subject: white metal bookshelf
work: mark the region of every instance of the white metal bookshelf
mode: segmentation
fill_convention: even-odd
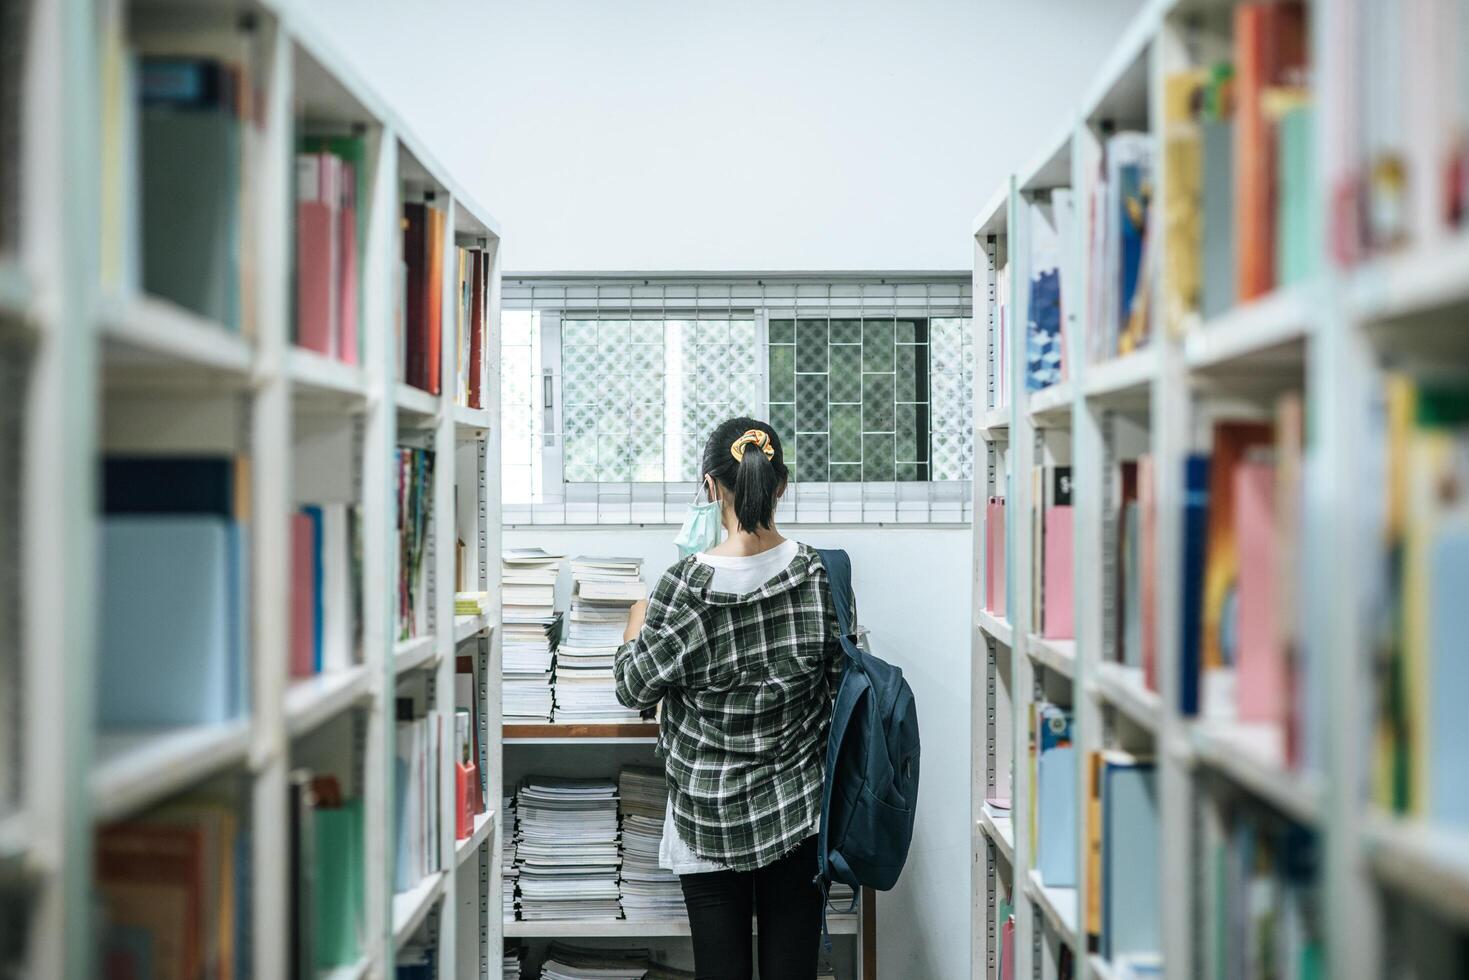
[[[1073,710],[1079,805],[1086,807],[1089,753],[1119,746],[1152,756],[1157,768],[1160,820],[1159,934],[1168,978],[1207,976],[1210,901],[1203,846],[1222,800],[1236,800],[1311,831],[1321,844],[1317,875],[1325,976],[1350,980],[1389,975],[1390,925],[1431,915],[1469,933],[1469,833],[1384,814],[1366,794],[1372,762],[1366,735],[1376,723],[1369,620],[1345,610],[1363,608],[1380,543],[1365,531],[1354,488],[1365,475],[1377,372],[1391,355],[1469,366],[1469,233],[1446,233],[1402,254],[1344,267],[1332,259],[1325,229],[1326,199],[1345,165],[1340,134],[1352,55],[1329,42],[1350,12],[1343,0],[1309,2],[1312,84],[1318,122],[1313,141],[1317,217],[1311,231],[1318,272],[1171,337],[1163,315],[1156,315],[1148,347],[1101,363],[1087,363],[1083,303],[1062,307],[1069,379],[1042,392],[1025,391],[1028,195],[1053,187],[1074,188],[1079,213],[1102,135],[1113,127],[1162,133],[1163,83],[1174,72],[1198,65],[1199,32],[1214,30],[1232,3],[1147,0],[1056,137],[990,197],[973,224],[977,394],[972,722],[974,860],[971,976],[997,978],[1001,899],[1015,908],[1014,977],[1054,980],[1061,946],[1071,948],[1076,978],[1111,978],[1117,970],[1078,933],[1076,894],[1086,894],[1088,863],[1078,859],[1079,890],[1046,888],[1035,867],[1026,752],[1028,707],[1040,697],[1059,698]],[[1327,532],[1301,538],[1313,573],[1298,586],[1321,717],[1308,720],[1324,752],[1300,770],[1285,769],[1271,743],[1277,734],[1249,725],[1184,717],[1179,710],[1183,460],[1209,416],[1207,401],[1288,389],[1301,390],[1311,422],[1313,462],[1305,477],[1307,497]],[[1125,451],[1152,455],[1156,475],[1157,692],[1110,656],[1115,580],[1108,562],[1116,532],[1110,472]],[[1039,641],[1031,616],[1031,467],[1044,458],[1071,464],[1073,476],[1075,641]],[[987,496],[1006,496],[1006,605],[986,609]],[[1160,148],[1154,162],[1152,302],[1161,311],[1168,265],[1160,213],[1170,177]],[[1085,286],[1091,274],[1079,232],[1061,246],[1061,275]],[[1000,364],[998,272],[1009,263],[1007,363]],[[1077,815],[1079,859],[1087,854],[1085,812]],[[1010,797],[1008,814],[985,805],[987,797]],[[1002,371],[1012,397],[996,401]]]
[[[31,2],[22,93],[20,237],[16,253],[0,261],[0,341],[23,365],[20,466],[0,479],[18,483],[22,540],[17,591],[0,599],[19,604],[20,715],[18,763],[18,808],[0,816],[0,891],[21,893],[29,916],[0,924],[0,933],[25,937],[20,976],[83,978],[96,976],[93,834],[105,822],[133,817],[197,788],[226,789],[249,830],[250,851],[243,869],[251,912],[240,933],[255,977],[288,976],[289,920],[288,777],[303,757],[332,757],[363,800],[366,909],[359,962],[320,974],[332,980],[392,976],[396,950],[414,939],[432,948],[438,977],[498,977],[502,947],[498,889],[500,772],[499,607],[500,502],[499,367],[500,228],[365,81],[309,24],[299,0],[170,5],[147,0]],[[105,98],[97,55],[111,26],[178,14],[170,29],[251,32],[260,105],[258,168],[244,256],[255,272],[243,289],[255,309],[253,332],[243,335],[156,297],[117,291],[99,273],[105,235],[97,188],[107,179],[98,150]],[[130,451],[228,450],[250,458],[249,713],[230,723],[121,734],[96,731],[92,720],[98,601],[94,576],[97,460],[118,446]],[[362,508],[363,663],[297,682],[288,679],[289,524],[297,481],[313,462],[297,458],[297,435],[322,420],[348,435],[355,500]],[[295,196],[290,166],[299,132],[360,134],[367,150],[359,172],[361,365],[351,366],[291,345]],[[455,840],[453,751],[441,752],[437,871],[406,892],[393,893],[395,695],[421,689],[444,732],[453,733],[456,661],[465,655],[476,661],[481,719],[479,764],[491,804],[464,841]],[[446,214],[441,396],[394,381],[402,204],[427,193]],[[399,444],[435,450],[432,539],[428,551],[429,628],[418,638],[394,642],[397,558],[393,455]],[[454,404],[454,246],[484,248],[489,262],[484,410]],[[482,616],[454,616],[456,538],[466,542],[465,586],[491,597]]]

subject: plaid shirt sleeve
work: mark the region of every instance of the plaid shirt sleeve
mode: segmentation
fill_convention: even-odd
[[[708,648],[700,618],[690,610],[689,604],[678,602],[678,595],[685,587],[676,565],[662,577],[650,598],[646,619],[638,635],[619,648],[615,656],[614,673],[618,702],[625,706],[645,710],[657,704],[669,688],[687,685],[700,671],[700,660],[707,658]]]

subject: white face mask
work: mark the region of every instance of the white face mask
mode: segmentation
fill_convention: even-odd
[[[675,538],[675,542],[682,558],[710,549],[719,543],[722,524],[721,504],[717,501],[700,501],[697,496],[691,503],[688,515]],[[707,483],[700,488],[707,495]]]

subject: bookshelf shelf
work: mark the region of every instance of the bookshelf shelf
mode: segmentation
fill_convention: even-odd
[[[455,405],[453,409],[454,420],[457,437],[462,440],[480,438],[489,430],[491,422],[489,409],[475,409],[460,405]]]
[[[982,427],[987,430],[994,431],[1007,430],[1010,426],[1011,413],[1009,407],[1000,407],[986,410],[983,417]]]
[[[1013,646],[1013,632],[1008,621],[985,610],[981,609],[976,611],[977,627],[986,634],[1007,647]]]
[[[1462,233],[1444,243],[1422,247],[1402,255],[1386,257],[1366,262],[1348,274],[1346,295],[1350,309],[1355,318],[1366,324],[1393,324],[1426,321],[1445,326],[1463,325],[1462,313],[1469,299],[1469,233]]]
[[[412,671],[436,666],[439,656],[439,652],[434,635],[427,635],[400,641],[394,645],[393,662],[395,672],[400,675]]]
[[[413,427],[430,425],[439,413],[440,401],[438,397],[408,384],[398,383],[394,389],[394,395],[401,423]]]
[[[1160,695],[1145,686],[1142,669],[1113,663],[1101,663],[1097,667],[1092,688],[1097,696],[1127,717],[1140,728],[1155,734],[1158,730],[1163,712]]]
[[[494,625],[491,615],[483,614],[478,616],[455,616],[454,633],[456,647],[472,638],[493,629]]]
[[[456,867],[460,866],[470,859],[481,846],[489,840],[494,831],[496,820],[496,810],[488,810],[475,816],[474,828],[470,836],[455,842],[455,859]]]
[[[1196,722],[1192,729],[1190,743],[1195,761],[1225,776],[1240,787],[1277,808],[1286,815],[1307,826],[1316,826],[1321,818],[1322,791],[1317,778],[1312,775],[1286,771],[1278,764],[1280,735],[1267,726],[1229,723]]]
[[[392,935],[394,944],[400,946],[412,938],[443,894],[446,876],[446,871],[433,872],[410,890],[393,894],[392,900]]]
[[[1115,401],[1135,400],[1139,397],[1146,398],[1149,388],[1158,375],[1159,367],[1159,350],[1155,344],[1141,350],[1087,367],[1084,388],[1086,397],[1103,403]]]
[[[1310,331],[1313,316],[1308,291],[1304,286],[1279,291],[1238,307],[1204,324],[1189,333],[1184,343],[1185,358],[1189,366],[1196,370],[1283,368],[1298,370],[1304,365],[1304,342]]]
[[[1090,953],[1087,958],[1090,971],[1095,980],[1114,980],[1115,975],[1110,963],[1098,953]]]
[[[101,323],[103,336],[108,343],[108,365],[123,369],[139,369],[205,371],[209,375],[202,382],[232,377],[238,383],[249,381],[256,356],[249,342],[239,334],[218,323],[198,316],[166,300],[140,295],[110,300],[104,304]]]
[[[364,956],[352,964],[318,972],[316,980],[361,980],[370,975],[372,966],[372,958]]]
[[[533,921],[503,920],[505,938],[547,939],[648,938],[686,937],[690,935],[687,918],[661,919],[564,921],[546,920]],[[856,914],[840,915],[833,914],[828,917],[829,928],[832,935],[857,935],[859,926]]]
[[[91,779],[94,818],[101,823],[125,816],[221,770],[244,765],[250,740],[250,723],[244,720],[224,724],[120,733],[99,732],[97,752],[98,762]]]
[[[996,815],[986,806],[981,806],[980,817],[977,823],[981,830],[996,846],[1008,865],[1014,866],[1014,838],[1011,818]]]
[[[371,678],[365,665],[357,665],[343,671],[332,672],[293,682],[286,692],[285,708],[288,734],[297,737],[310,731],[344,711],[356,706],[371,694]]]
[[[298,347],[291,347],[287,361],[288,371],[297,395],[311,400],[357,406],[364,402],[367,394],[366,379],[362,369],[322,355],[318,352]]]
[[[499,426],[500,380],[494,342],[479,365],[458,362],[454,343],[439,343],[442,396],[403,388],[395,289],[405,266],[404,206],[411,186],[436,188],[446,297],[461,266],[454,247],[476,249],[486,336],[498,343],[501,265],[499,227],[367,81],[311,24],[322,19],[304,0],[250,0],[248,29],[218,3],[177,18],[150,0],[107,0],[77,19],[42,4],[15,39],[19,105],[16,155],[25,163],[18,249],[0,256],[0,344],[24,346],[0,386],[17,376],[27,391],[25,437],[16,452],[21,527],[19,665],[29,709],[12,729],[26,778],[19,816],[0,820],[0,877],[19,882],[30,916],[4,915],[0,975],[89,977],[103,974],[120,883],[94,858],[121,828],[232,813],[237,822],[208,841],[208,873],[234,876],[233,922],[204,923],[188,941],[219,942],[231,926],[256,977],[288,976],[295,910],[289,900],[304,851],[290,847],[313,797],[293,792],[296,779],[337,778],[354,844],[340,855],[360,877],[365,911],[351,965],[319,974],[332,980],[393,974],[398,941],[415,931],[442,977],[487,976],[501,955],[497,860],[483,860],[480,877],[442,873],[395,902],[398,755],[430,744],[399,738],[406,707],[440,731],[439,793],[415,826],[448,868],[454,861],[451,763],[456,710],[479,702],[479,768],[489,800],[501,800],[498,580],[486,568],[501,547],[500,454],[487,437]],[[107,461],[177,456],[184,511],[246,517],[249,533],[193,556],[212,600],[188,611],[149,606],[156,634],[108,634],[120,570],[104,560],[117,497],[91,492]],[[243,682],[249,692],[249,715],[215,724],[100,731],[91,709],[98,677],[123,676],[137,658],[138,673],[209,699]],[[411,642],[393,642],[401,551],[394,547],[399,504],[392,477],[400,445],[435,454],[432,476],[415,500],[432,505],[420,581],[429,596]],[[254,108],[246,121],[226,103],[201,106],[177,147],[144,83],[163,32],[177,94],[217,71],[248,83]],[[352,619],[360,663],[315,678],[292,679],[290,649],[308,607],[320,636]],[[223,185],[186,189],[198,209],[164,209],[153,189],[187,150]],[[299,604],[303,508],[311,508],[319,603]],[[440,322],[415,316],[414,352],[456,335],[458,304],[439,302]],[[294,343],[297,336],[347,339],[354,331],[359,364],[348,365]],[[453,392],[466,371],[479,369],[486,410],[453,413]],[[487,617],[456,625],[451,584],[487,595]],[[178,945],[184,922],[149,920],[149,949]],[[168,899],[197,904],[198,892],[181,879],[154,883]],[[324,188],[354,189],[336,198],[297,194],[314,166]],[[479,855],[499,852],[498,821],[478,825]],[[96,711],[102,717],[172,717],[142,699],[130,711]],[[70,187],[98,190],[96,208],[73,203]],[[65,103],[66,131],[99,137],[58,138],[57,99]],[[229,567],[229,549],[248,563],[242,577]],[[183,635],[189,646],[154,656]],[[457,676],[468,659],[475,683]]]
[[[1048,639],[1030,633],[1026,638],[1026,650],[1031,659],[1040,665],[1069,679],[1074,679],[1076,675],[1076,645],[1075,640]]]
[[[1075,386],[1068,380],[1031,393],[1028,400],[1028,413],[1037,426],[1069,426]]]
[[[505,743],[544,744],[620,744],[651,743],[657,740],[658,729],[657,722],[642,723],[604,724],[504,724],[503,736]]]
[[[1080,950],[1077,926],[1077,906],[1078,894],[1076,888],[1045,886],[1038,870],[1032,869],[1025,882],[1026,895],[1041,909],[1045,920],[1060,939],[1074,950]]]
[[[1373,872],[1384,885],[1427,905],[1461,926],[1469,927],[1469,832],[1436,828],[1424,822],[1393,819],[1380,814],[1372,814],[1367,821],[1364,836],[1366,858]]]

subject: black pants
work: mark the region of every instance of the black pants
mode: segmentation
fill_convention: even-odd
[[[758,919],[758,959],[760,980],[813,980],[816,974],[820,939],[821,896],[813,881],[817,871],[817,836],[810,837],[783,859],[751,872],[724,871],[680,876],[690,922],[697,980],[749,980],[752,976],[751,930],[752,914]]]

